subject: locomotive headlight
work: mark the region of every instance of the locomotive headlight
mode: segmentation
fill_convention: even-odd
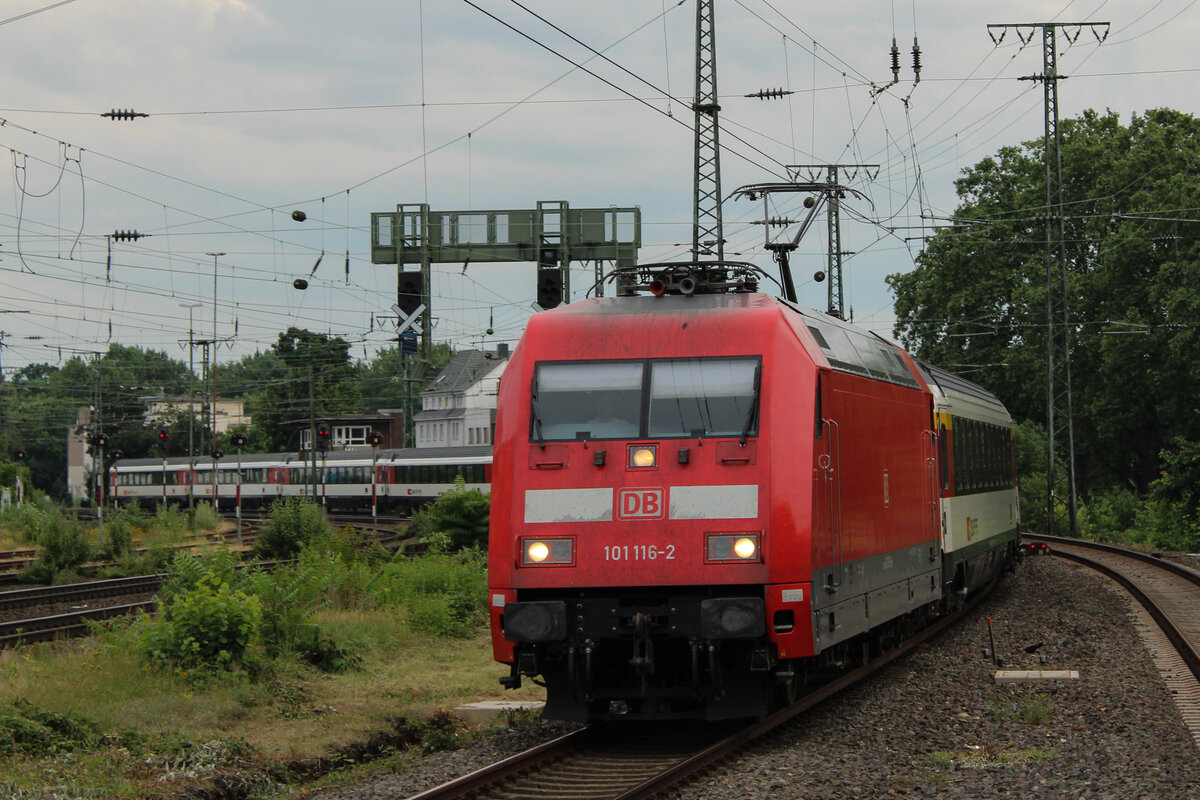
[[[707,535],[706,560],[710,562],[760,562],[759,533],[723,533]]]
[[[635,445],[629,447],[629,458],[628,463],[629,467],[638,468],[651,468],[656,466],[657,458],[657,445]]]
[[[744,559],[749,559],[754,557],[757,552],[757,543],[754,538],[746,537],[741,537],[734,542],[733,551],[738,557]]]
[[[522,548],[522,566],[537,566],[568,565],[573,563],[574,549],[573,539],[567,538],[557,538],[553,539],[528,539],[523,541]]]

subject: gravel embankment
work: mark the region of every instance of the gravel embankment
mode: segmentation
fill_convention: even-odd
[[[988,800],[992,798],[1103,798],[1171,800],[1200,797],[1200,756],[1127,613],[1128,602],[1092,573],[1050,557],[1027,559],[973,618],[868,681],[839,695],[749,750],[736,761],[692,783],[677,796],[686,800],[786,798],[812,800],[895,797]],[[564,725],[544,725],[537,729],[496,735],[470,748],[429,757],[407,774],[379,774],[345,786],[303,796],[325,800],[371,800],[409,796],[565,731]],[[992,617],[996,646],[1008,669],[1078,669],[1080,680],[1032,686],[998,686],[993,681],[994,665],[982,655],[988,644],[987,617]],[[1033,655],[1023,649],[1040,644]]]

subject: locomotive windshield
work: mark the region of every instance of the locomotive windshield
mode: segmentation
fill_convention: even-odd
[[[534,410],[530,437],[547,441],[562,440],[737,436],[756,433],[757,419],[756,406],[758,358],[694,358],[646,361],[547,363],[538,365],[534,388]]]

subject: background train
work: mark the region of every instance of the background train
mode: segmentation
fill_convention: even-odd
[[[189,501],[206,501],[226,510],[235,506],[239,497],[244,508],[261,507],[281,498],[312,496],[329,508],[369,510],[374,502],[379,511],[406,511],[432,500],[454,486],[457,475],[464,478],[467,488],[490,492],[492,449],[487,445],[449,448],[377,449],[373,459],[370,450],[336,451],[317,455],[315,474],[309,453],[243,454],[240,458],[229,454],[216,461],[216,482],[213,478],[213,460],[209,458],[123,459],[114,463],[109,472],[110,496],[120,503],[135,501],[149,508],[163,502],[186,505]]]
[[[501,383],[496,430],[489,559],[493,656],[510,668],[502,683],[513,688],[529,677],[547,686],[546,717],[578,720],[681,717],[716,719],[760,715],[790,698],[809,676],[856,662],[906,637],[1011,565],[1017,556],[1019,515],[1011,418],[994,395],[964,379],[917,361],[900,347],[840,320],[758,292],[756,267],[712,263],[635,268],[622,275],[618,296],[575,303],[533,316]]]

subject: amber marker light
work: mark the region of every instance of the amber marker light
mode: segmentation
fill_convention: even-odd
[[[657,445],[631,445],[629,449],[629,458],[628,465],[632,468],[651,468],[656,466],[657,462]]]

